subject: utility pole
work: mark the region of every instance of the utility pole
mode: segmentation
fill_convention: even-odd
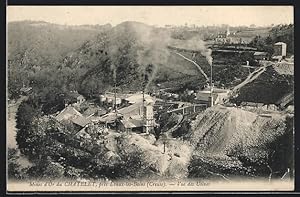
[[[212,79],[213,72],[212,69],[212,62],[211,65],[209,66],[211,66],[210,81],[210,93],[211,103],[211,107],[212,107],[214,103],[213,100],[213,94]]]
[[[146,118],[145,103],[145,97],[146,81],[146,74],[144,70],[144,72],[142,86],[142,121],[145,128],[145,130],[146,134],[148,131]]]
[[[143,98],[142,96],[143,101],[142,102],[142,120],[145,127],[145,132],[148,133],[148,127],[146,117],[146,111],[145,107],[146,109],[145,104],[145,97],[144,93],[145,95],[145,91],[143,88],[142,94]]]
[[[116,79],[114,79],[114,105],[115,117],[116,115],[115,120],[115,128],[116,132],[118,132],[117,123],[117,117],[118,119],[117,112],[117,106],[116,97],[117,99],[116,92]]]

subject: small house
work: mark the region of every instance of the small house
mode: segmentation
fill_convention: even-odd
[[[65,98],[65,102],[71,104],[75,104],[79,105],[83,103],[85,100],[85,98],[80,94],[76,91],[73,91],[68,94],[66,100]]]
[[[213,99],[213,104],[220,104],[224,102],[224,101],[228,96],[230,92],[230,90],[217,88],[213,88],[212,94],[211,91],[208,87],[203,90],[197,92],[196,97],[197,103],[206,104],[211,105],[211,96]]]

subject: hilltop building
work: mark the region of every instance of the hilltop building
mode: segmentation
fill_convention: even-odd
[[[223,32],[219,33],[215,39],[215,44],[222,44],[220,45],[229,44],[248,44],[251,40],[251,39],[237,35],[235,32],[229,32],[229,26],[225,32]]]
[[[283,42],[278,42],[274,44],[274,53],[272,59],[279,61],[280,61],[285,58],[287,54],[286,52],[287,48],[287,44]]]

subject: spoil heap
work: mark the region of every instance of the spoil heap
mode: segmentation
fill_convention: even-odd
[[[265,71],[263,72],[254,80],[240,88],[238,93],[232,101],[238,104],[242,102],[251,102],[269,104],[278,104],[278,101],[288,94],[294,91],[294,64],[288,63],[275,63],[265,68]]]
[[[207,109],[204,113],[198,115],[196,119],[192,123],[192,131],[190,135],[190,141],[194,149],[189,170],[191,176],[202,177],[204,173],[209,174],[212,170],[218,174],[222,173],[230,175],[261,175],[268,174],[270,165],[275,169],[286,170],[287,166],[292,165],[291,159],[285,156],[290,155],[289,152],[292,145],[283,146],[282,144],[287,144],[292,142],[290,138],[293,134],[292,129],[292,119],[288,115],[276,113],[266,115],[254,113],[237,108],[229,107],[216,106]],[[203,167],[200,172],[199,167]],[[279,160],[274,161],[275,158]]]
[[[118,152],[115,152],[122,158],[126,157],[130,157],[134,155],[139,157],[138,160],[140,166],[135,167],[135,177],[151,178],[159,176],[178,178],[187,177],[187,170],[191,153],[191,147],[184,143],[173,139],[155,141],[155,137],[150,135],[141,135],[132,133],[127,135],[122,135],[119,141],[118,146]],[[164,142],[165,144],[165,150],[164,147]]]

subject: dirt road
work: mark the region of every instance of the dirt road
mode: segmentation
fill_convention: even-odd
[[[19,106],[22,101],[28,97],[22,97],[16,101],[16,103],[8,105],[7,110],[8,111],[7,118],[7,148],[14,148],[18,150],[18,153],[16,153],[20,156],[18,161],[19,163],[22,167],[26,167],[31,166],[31,164],[25,156],[21,155],[21,154],[18,148],[16,140],[16,135],[17,131],[16,126],[16,114]]]

